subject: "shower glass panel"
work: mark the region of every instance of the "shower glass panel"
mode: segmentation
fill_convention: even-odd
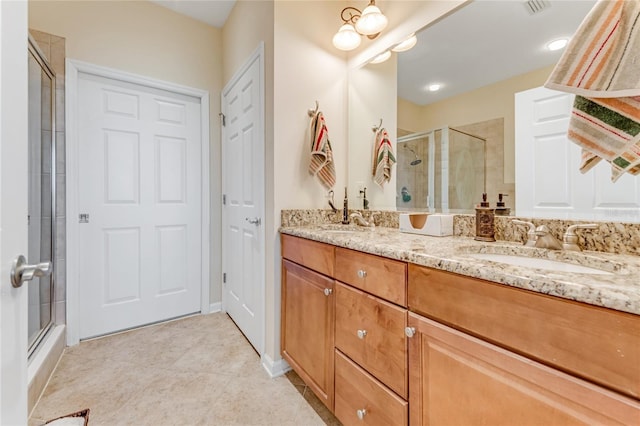
[[[404,210],[423,209],[430,204],[428,200],[429,194],[429,134],[413,134],[398,138],[397,145],[396,183],[397,189],[397,208]]]
[[[472,211],[477,203],[482,199],[482,195],[486,190],[485,150],[486,140],[450,127],[448,132],[449,140],[449,186],[448,190],[449,200],[449,211],[456,212]]]
[[[55,75],[30,37],[28,70],[29,116],[28,208],[28,262],[32,264],[47,261],[53,261],[55,194],[55,138],[54,116]],[[31,355],[52,324],[53,312],[53,274],[40,278],[36,277],[28,283],[28,333],[29,355]]]

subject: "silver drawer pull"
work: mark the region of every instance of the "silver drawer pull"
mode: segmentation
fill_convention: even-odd
[[[364,339],[367,334],[367,331],[365,330],[357,330],[357,335],[359,339]]]
[[[406,327],[405,329],[405,333],[407,337],[412,337],[414,336],[416,331],[415,328],[416,327]]]
[[[357,416],[359,420],[363,420],[365,416],[367,413],[366,409],[358,409],[356,412]]]
[[[358,270],[357,273],[358,277],[361,278],[365,278],[367,276],[367,272],[364,270]]]
[[[328,296],[332,294],[332,289],[328,288],[325,288],[323,291],[325,296]]]

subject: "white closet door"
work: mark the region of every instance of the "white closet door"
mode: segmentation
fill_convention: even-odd
[[[201,284],[201,135],[199,99],[87,74],[80,74],[78,86],[79,136],[79,256],[80,338],[92,337],[200,311]]]

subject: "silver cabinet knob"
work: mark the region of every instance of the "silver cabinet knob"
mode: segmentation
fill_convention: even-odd
[[[258,227],[261,223],[261,219],[257,217],[253,218],[250,218],[248,217],[244,219],[251,224],[258,225]]]
[[[367,331],[365,330],[357,330],[357,335],[359,339],[364,339],[366,337],[367,333]]]
[[[407,337],[412,337],[414,336],[416,331],[415,328],[416,327],[406,327],[405,329],[405,333]]]
[[[357,273],[358,277],[361,278],[365,278],[367,276],[367,272],[364,270],[358,270]]]
[[[13,262],[10,274],[13,287],[17,288],[21,287],[24,282],[32,280],[35,277],[42,277],[51,274],[53,270],[52,262],[43,262],[31,265],[26,263],[26,259],[23,255],[19,255]]]
[[[367,413],[366,409],[358,409],[356,412],[357,416],[359,420],[363,420],[365,416]]]
[[[332,289],[328,288],[325,288],[323,291],[325,296],[328,296],[332,294]]]

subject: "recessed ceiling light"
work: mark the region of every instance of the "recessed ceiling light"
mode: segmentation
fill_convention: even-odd
[[[559,50],[563,48],[567,45],[569,39],[565,38],[560,38],[562,39],[557,39],[552,41],[547,44],[547,49],[551,51],[554,51]]]
[[[438,91],[443,86],[440,84],[435,83],[437,84],[431,84],[428,86],[428,90],[432,92]]]
[[[391,55],[391,51],[387,50],[373,58],[370,62],[372,64],[378,64],[384,62],[389,59]]]

